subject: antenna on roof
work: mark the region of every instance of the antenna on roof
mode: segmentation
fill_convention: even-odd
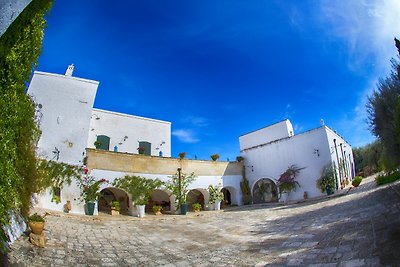
[[[65,76],[69,76],[71,77],[74,70],[74,64],[70,64],[72,65],[69,65],[65,73]]]

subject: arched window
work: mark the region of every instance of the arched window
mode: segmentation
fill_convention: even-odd
[[[105,150],[109,150],[110,142],[110,138],[108,136],[104,135],[98,135],[96,140],[95,145],[97,149]]]

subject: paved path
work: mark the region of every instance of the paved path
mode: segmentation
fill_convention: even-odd
[[[45,232],[48,240],[47,247],[43,249],[31,246],[25,236],[14,243],[9,256],[12,266],[265,266],[380,266],[385,265],[400,266],[400,197],[388,186],[376,188],[372,179],[364,181],[361,186],[342,196],[321,200],[289,205],[259,206],[222,212],[203,212],[198,215],[179,216],[169,215],[158,216],[150,215],[143,219],[125,216],[113,217],[95,217],[54,214],[48,215]],[[392,186],[400,191],[400,182]]]

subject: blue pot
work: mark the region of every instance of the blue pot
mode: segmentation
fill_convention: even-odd
[[[90,215],[93,216],[94,212],[95,204],[94,202],[87,202],[86,205],[85,213],[86,215]]]
[[[182,215],[186,215],[187,211],[187,204],[182,204],[180,208],[180,214]]]

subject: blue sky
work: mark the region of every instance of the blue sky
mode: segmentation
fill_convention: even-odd
[[[48,20],[43,49],[38,70],[63,74],[68,64],[75,63],[74,76],[101,81],[94,107],[172,122],[172,155],[176,157],[179,152],[186,151],[189,158],[209,159],[209,154],[218,153],[222,160],[233,159],[239,154],[238,136],[287,118],[291,120],[296,134],[319,126],[320,119],[339,133],[354,146],[364,145],[374,140],[367,127],[365,105],[367,97],[376,87],[378,78],[386,76],[390,70],[390,59],[397,56],[393,36],[400,37],[400,2],[396,0],[346,1],[218,1],[212,0],[186,1],[113,1],[66,1],[56,0]]]

